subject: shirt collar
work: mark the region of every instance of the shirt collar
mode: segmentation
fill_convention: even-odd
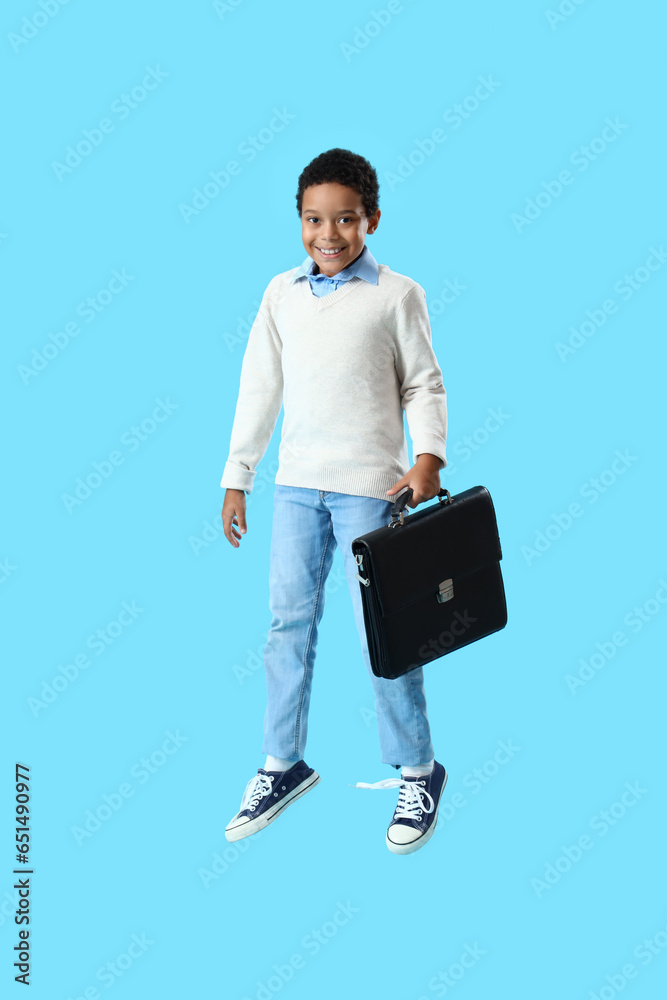
[[[377,261],[366,244],[361,254],[355,262],[333,276],[332,280],[344,281],[356,276],[373,284],[377,284],[379,270]],[[296,270],[293,276],[290,280],[290,284],[302,277],[306,277],[314,274],[315,262],[309,255]]]

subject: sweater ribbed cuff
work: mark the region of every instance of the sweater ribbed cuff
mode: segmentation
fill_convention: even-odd
[[[231,461],[227,461],[224,470],[220,485],[223,488],[243,490],[248,493],[252,492],[253,485],[256,472]]]
[[[418,456],[425,453],[431,454],[441,459],[444,468],[447,464],[445,442],[441,437],[420,437],[419,442],[413,444],[413,464],[415,464]]]

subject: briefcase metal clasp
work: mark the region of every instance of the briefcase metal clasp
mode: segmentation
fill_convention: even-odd
[[[405,506],[414,493],[411,487],[400,494],[398,499],[395,503],[391,513],[391,519],[387,526],[393,528],[398,525],[403,526],[404,520]],[[448,490],[441,488],[438,494],[436,494],[439,504],[445,505],[453,503],[451,494]],[[393,509],[402,504],[401,509],[396,511]]]
[[[401,510],[398,515],[391,514],[391,519],[387,526],[392,528],[398,525],[403,525],[404,521],[404,512],[405,511]]]
[[[355,554],[355,561],[361,571],[363,571],[363,554]],[[370,586],[370,580],[362,577],[358,571],[355,575],[358,580],[366,587]]]
[[[439,584],[439,589],[436,596],[439,603],[444,603],[452,599],[454,595],[453,580],[451,579],[447,579]]]

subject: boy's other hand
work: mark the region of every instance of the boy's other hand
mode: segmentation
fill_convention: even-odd
[[[239,547],[242,534],[247,532],[246,515],[246,503],[245,492],[240,489],[226,489],[221,515],[225,536],[234,547]]]
[[[420,503],[433,498],[438,494],[441,488],[440,475],[441,460],[436,456],[428,453],[422,453],[418,457],[414,466],[386,492],[388,498],[407,487],[413,490],[412,500],[406,506],[414,508]]]

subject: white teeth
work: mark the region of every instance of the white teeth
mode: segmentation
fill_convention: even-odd
[[[322,248],[318,248],[321,252],[327,255],[334,255],[342,251],[343,248],[329,249]]]

